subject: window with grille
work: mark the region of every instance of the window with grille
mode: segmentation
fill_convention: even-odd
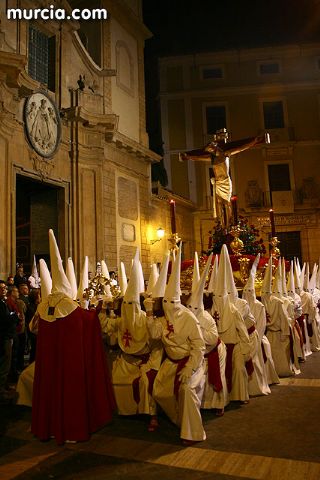
[[[217,130],[224,128],[226,128],[226,110],[225,106],[221,105],[217,105],[219,106],[210,106],[206,107],[206,120],[207,134],[212,134],[216,133]]]
[[[263,102],[263,107],[264,125],[265,129],[277,129],[285,127],[284,116],[283,105],[282,101],[275,101],[271,102]]]
[[[47,85],[49,90],[55,91],[55,57],[56,45],[55,47],[56,39],[54,35],[50,37],[37,28],[33,25],[29,25],[29,34],[28,57],[28,73],[33,79]]]

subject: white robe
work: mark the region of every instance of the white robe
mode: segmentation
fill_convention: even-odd
[[[213,408],[221,410],[229,403],[229,397],[227,388],[225,375],[226,357],[226,347],[221,340],[217,348],[219,360],[220,373],[222,386],[222,390],[219,392],[215,391],[213,387],[208,380],[208,361],[205,356],[205,383],[204,392],[202,400],[202,408],[207,409],[211,409]],[[206,348],[205,355],[212,351],[217,345],[219,338],[217,327],[215,322],[211,315],[202,309],[196,316],[199,321]]]
[[[188,309],[180,304],[176,304],[175,309],[170,317],[161,317],[157,319],[149,319],[148,324],[151,335],[154,339],[161,339],[168,358],[162,364],[155,380],[153,392],[154,398],[171,420],[174,423],[180,427],[180,437],[186,440],[201,441],[207,438],[203,427],[200,409],[204,388],[205,379],[204,372],[204,354],[205,346],[198,320]],[[174,362],[179,360],[189,356],[186,366],[191,368],[193,372],[188,382],[180,384],[177,398],[174,392],[174,385],[178,364]]]
[[[265,333],[266,327],[266,313],[264,305],[257,299],[253,299],[249,304],[252,314],[256,321],[256,329],[259,337],[261,348],[263,348],[265,356],[265,361],[263,355],[262,355],[265,374],[268,385],[275,384],[279,383],[280,381],[275,368],[273,359],[272,354],[270,343]]]
[[[251,346],[246,326],[240,313],[236,307],[232,304],[228,298],[224,299],[214,295],[212,310],[214,319],[217,318],[217,327],[220,338],[228,348],[227,344],[234,345],[232,356],[232,388],[229,394],[229,400],[236,401],[249,401],[248,382],[248,377],[245,366],[245,362],[250,359]]]
[[[112,367],[112,381],[119,415],[128,415],[141,414],[156,415],[156,404],[152,395],[148,393],[149,383],[145,370],[159,370],[163,353],[161,342],[154,341],[150,338],[147,326],[146,314],[138,307],[131,305],[126,308],[136,308],[133,322],[128,316],[114,318],[109,318],[108,324],[105,328],[109,333],[117,335],[121,352],[114,361]],[[134,397],[133,382],[139,377],[139,402],[137,403]],[[144,355],[150,356],[146,363],[140,358]]]
[[[246,300],[237,298],[235,301],[235,305],[240,312],[244,320],[249,336],[251,347],[251,357],[254,368],[253,374],[249,378],[249,382],[248,386],[249,392],[249,396],[253,396],[266,395],[271,393],[268,383],[266,373],[264,366],[263,356],[258,332],[256,328],[256,324],[255,319]],[[249,330],[254,330],[250,333],[249,335]]]
[[[270,343],[274,364],[279,377],[285,377],[293,375],[294,372],[290,356],[290,319],[287,315],[283,300],[273,295],[261,298],[265,304],[267,315],[267,337]]]
[[[300,294],[302,305],[302,311],[306,318],[307,323],[312,326],[312,330],[313,334],[310,338],[307,331],[307,338],[310,342],[310,348],[312,352],[320,351],[320,336],[317,322],[316,317],[317,313],[316,306],[311,293],[302,291]]]
[[[35,367],[35,362],[32,362],[28,367],[23,370],[19,377],[16,389],[18,396],[17,405],[24,405],[32,408],[33,387]]]

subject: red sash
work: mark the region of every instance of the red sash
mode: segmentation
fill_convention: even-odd
[[[306,344],[306,340],[304,324],[304,315],[301,315],[296,321],[298,322],[301,332],[303,340],[303,343]]]
[[[225,371],[226,381],[229,394],[230,393],[232,389],[232,373],[233,367],[232,363],[233,351],[235,344],[229,344],[231,343],[227,344],[226,345],[227,351],[226,366]]]
[[[309,315],[307,314],[305,314],[306,318],[306,322],[307,330],[309,338],[311,338],[313,335],[313,329],[312,324],[310,324],[308,323],[308,319]]]
[[[294,325],[294,329],[295,329],[299,337],[300,342],[300,346],[302,350],[304,342],[304,338],[305,338],[298,322],[296,321]]]
[[[189,359],[189,356],[183,357],[182,359],[176,360],[175,360],[171,358],[167,355],[167,358],[172,362],[176,364],[177,364],[177,368],[174,381],[174,393],[177,399],[178,399],[180,384],[181,386],[181,382],[178,375],[180,372],[184,367]]]
[[[253,325],[246,331],[248,331],[248,335],[249,335],[255,331],[255,326]]]
[[[254,370],[254,367],[252,359],[251,359],[246,362],[245,361],[245,366],[247,373],[249,377],[253,374]]]
[[[208,382],[212,385],[214,390],[219,393],[222,389],[223,387],[221,378],[219,360],[218,347],[221,342],[218,338],[218,342],[215,348],[214,348],[204,356],[208,359]]]
[[[134,379],[132,383],[133,392],[133,396],[136,403],[139,404],[140,400],[140,394],[139,383],[141,376],[140,374],[140,376]],[[157,374],[157,370],[152,369],[147,372],[146,373],[149,383],[148,389],[148,393],[151,395],[152,393],[154,381]],[[141,359],[142,360],[140,365],[146,364],[150,357],[150,353],[146,354],[137,356],[136,357]]]

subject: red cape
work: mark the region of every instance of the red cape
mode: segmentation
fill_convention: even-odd
[[[82,441],[88,440],[91,433],[102,427],[111,420],[115,404],[114,396],[106,361],[106,357],[102,341],[100,323],[95,311],[87,311],[79,307],[66,317],[50,322],[40,319],[38,332],[33,397],[32,420],[32,432],[43,441],[54,436],[58,444],[62,444],[65,440]]]

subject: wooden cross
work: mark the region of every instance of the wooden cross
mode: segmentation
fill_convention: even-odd
[[[132,340],[132,336],[128,330],[129,329],[126,329],[123,335],[122,339],[124,342],[125,347],[130,347],[130,341]]]

